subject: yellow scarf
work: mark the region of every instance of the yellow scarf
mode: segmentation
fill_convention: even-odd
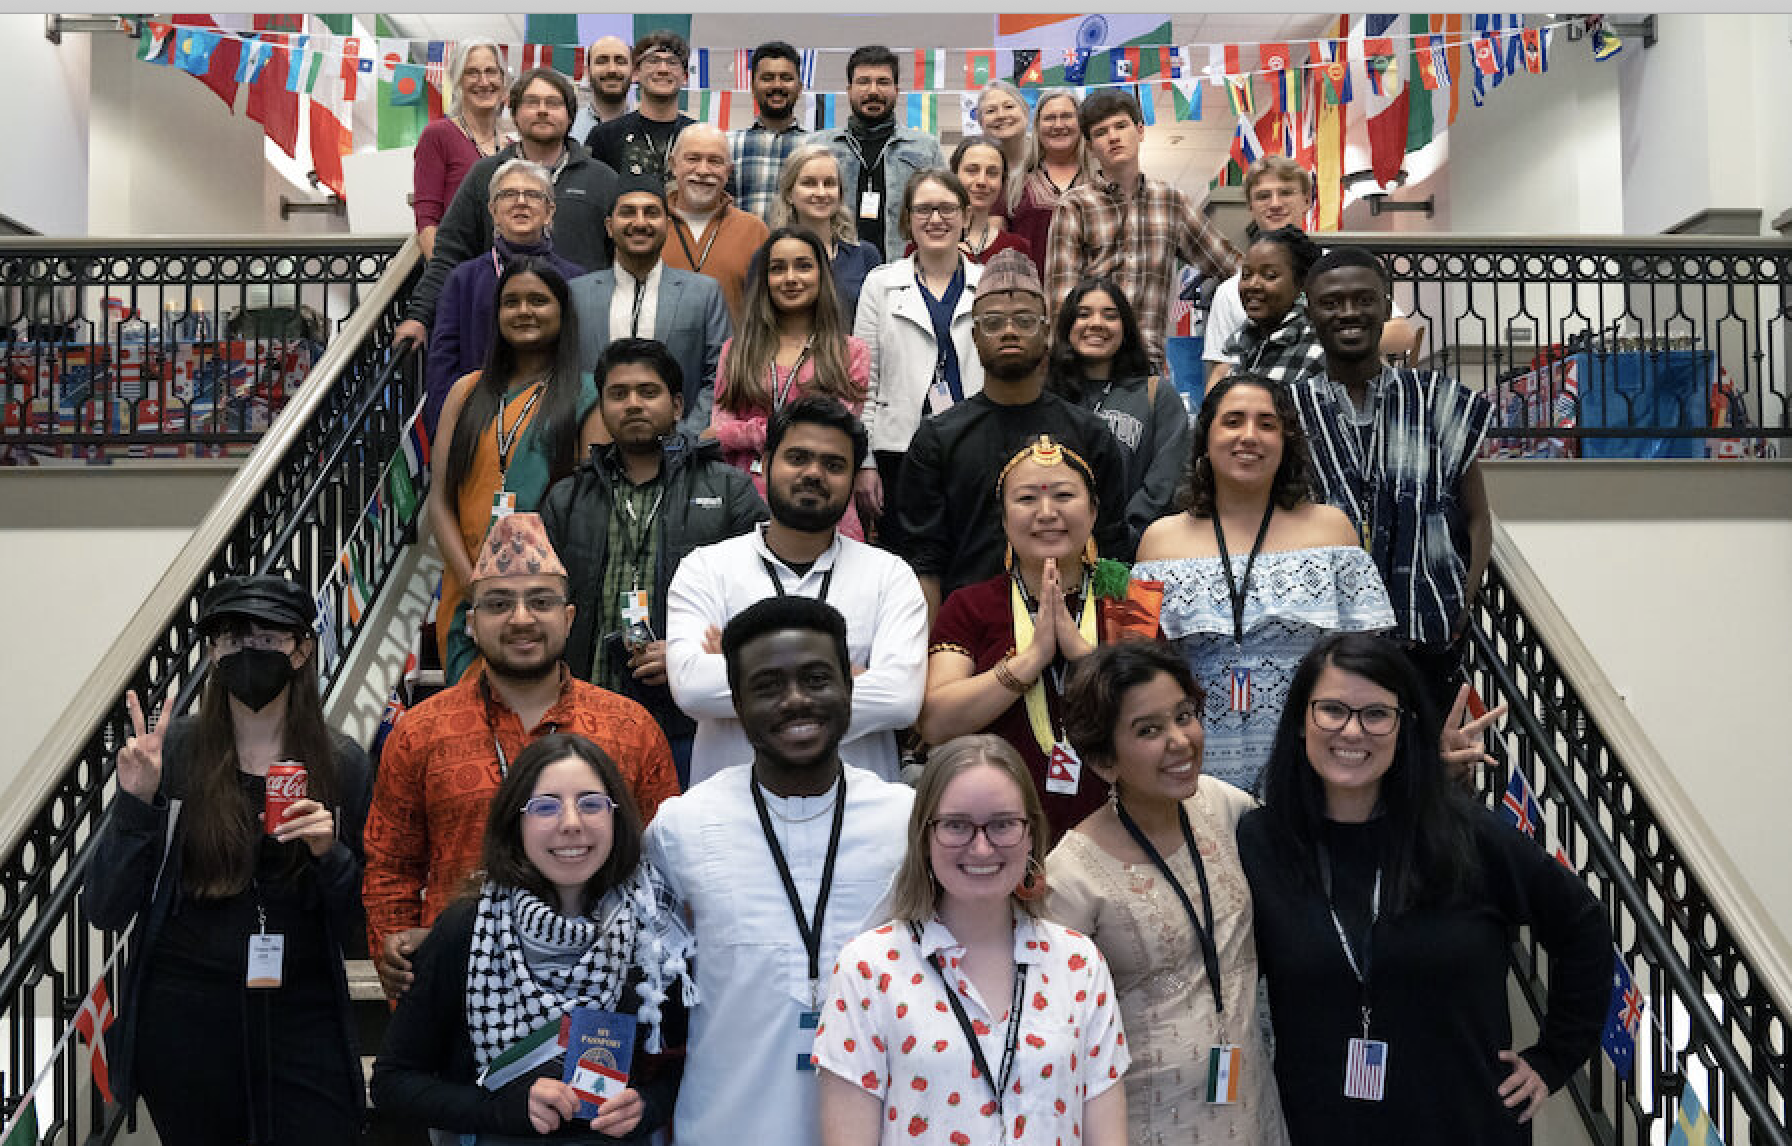
[[[1042,753],[1049,758],[1057,741],[1052,725],[1044,687],[1044,671],[1025,694],[1025,706],[1029,724]],[[1016,651],[1028,648],[1033,640],[1036,627],[1032,616],[1028,611],[1020,577],[1017,573],[1010,578],[1011,608]],[[1082,590],[1083,599],[1081,615],[1078,621],[1078,632],[1092,648],[1097,642],[1097,612],[1095,595],[1091,590],[1089,575],[1085,572]]]

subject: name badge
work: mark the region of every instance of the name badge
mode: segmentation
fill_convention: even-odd
[[[874,220],[879,217],[881,208],[881,195],[877,190],[867,189],[861,197],[859,208],[859,219]]]
[[[803,1072],[812,1072],[816,1069],[813,1059],[813,1046],[819,1024],[820,1014],[819,1010],[805,1010],[799,1014],[797,1023],[798,1049],[796,1057],[797,1070]]]
[[[931,384],[928,392],[924,416],[931,416],[939,414],[951,408],[954,404],[953,398],[944,380],[941,376]]]
[[[1238,1103],[1242,1082],[1242,1049],[1235,1045],[1222,1045],[1211,1046],[1208,1061],[1208,1077],[1205,1097],[1208,1103],[1218,1105],[1229,1105]]]
[[[1344,1087],[1344,1096],[1377,1103],[1383,1099],[1389,1046],[1383,1041],[1352,1037],[1348,1042]]]
[[[1049,793],[1068,796],[1075,795],[1079,787],[1082,764],[1075,751],[1067,741],[1061,739],[1053,747],[1048,764],[1046,788]]]
[[[492,520],[495,522],[516,512],[516,496],[514,492],[503,490],[499,490],[494,497],[492,512]]]
[[[283,962],[284,938],[282,934],[257,933],[249,936],[246,987],[254,989],[272,989],[280,987],[283,981]]]
[[[639,623],[647,623],[650,615],[648,596],[647,590],[643,589],[625,590],[621,595],[621,615],[625,625],[633,625]]]

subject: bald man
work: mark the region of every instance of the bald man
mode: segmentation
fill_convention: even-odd
[[[751,260],[769,235],[767,225],[756,216],[739,209],[724,189],[732,170],[731,147],[725,133],[708,123],[696,123],[684,129],[673,143],[670,170],[674,186],[668,197],[672,228],[662,256],[668,267],[693,271],[715,279],[721,287],[735,329],[741,324],[745,280]]]
[[[598,124],[619,118],[627,112],[628,96],[632,81],[632,59],[629,45],[617,36],[605,36],[593,42],[586,50],[586,83],[590,97],[589,104],[581,107],[572,130],[573,137],[584,140]]]

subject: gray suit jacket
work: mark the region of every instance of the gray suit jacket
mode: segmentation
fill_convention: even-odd
[[[663,265],[652,337],[664,344],[681,368],[685,414],[678,426],[694,439],[710,424],[715,376],[722,346],[732,335],[728,309],[717,281],[705,276]],[[580,328],[580,370],[591,372],[609,343],[610,312],[616,284],[616,272],[611,267],[572,279],[570,289]]]

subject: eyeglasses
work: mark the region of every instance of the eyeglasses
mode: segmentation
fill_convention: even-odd
[[[558,819],[562,814],[564,805],[560,796],[542,794],[533,796],[521,806],[520,811],[525,815],[538,820]],[[574,808],[581,817],[593,817],[613,811],[617,806],[615,800],[603,793],[587,792],[578,796],[574,802]]]
[[[220,634],[211,638],[212,647],[225,655],[246,649],[265,651],[289,652],[293,646],[295,639],[292,634],[283,632],[252,632],[243,634]]]
[[[1384,736],[1394,731],[1402,714],[1400,707],[1381,704],[1373,704],[1360,707],[1353,707],[1333,699],[1317,699],[1309,703],[1309,713],[1315,725],[1323,731],[1338,732],[1343,730],[1355,715],[1363,732],[1371,736]]]
[[[976,327],[985,335],[994,335],[999,333],[1007,326],[1011,325],[1023,335],[1032,335],[1045,323],[1045,316],[1034,312],[1020,312],[1009,314],[993,312],[974,316],[973,321]]]
[[[927,821],[936,841],[947,847],[968,847],[979,832],[983,833],[993,847],[1009,847],[1020,843],[1028,835],[1029,823],[1025,817],[996,817],[983,824],[961,817],[938,817]]]
[[[918,221],[925,221],[933,215],[937,215],[943,220],[949,221],[958,217],[961,213],[962,207],[957,204],[916,204],[911,206],[910,211],[911,217]]]
[[[685,62],[672,53],[656,52],[647,54],[641,57],[640,66],[648,69],[661,67],[668,68],[681,69],[685,67]]]
[[[500,68],[496,67],[487,67],[483,68],[468,68],[463,71],[463,78],[468,78],[485,80],[502,79],[506,73]]]
[[[545,615],[566,604],[569,599],[564,595],[544,590],[521,594],[497,592],[483,594],[472,603],[472,608],[477,612],[494,617],[508,617],[514,613],[519,603],[530,613],[537,616]]]
[[[545,205],[551,197],[546,193],[537,189],[506,188],[492,192],[491,198],[494,203],[506,203],[520,199],[529,204],[539,206]]]
[[[523,109],[542,108],[548,110],[565,109],[565,101],[557,95],[549,96],[525,96],[518,101],[519,107]]]

